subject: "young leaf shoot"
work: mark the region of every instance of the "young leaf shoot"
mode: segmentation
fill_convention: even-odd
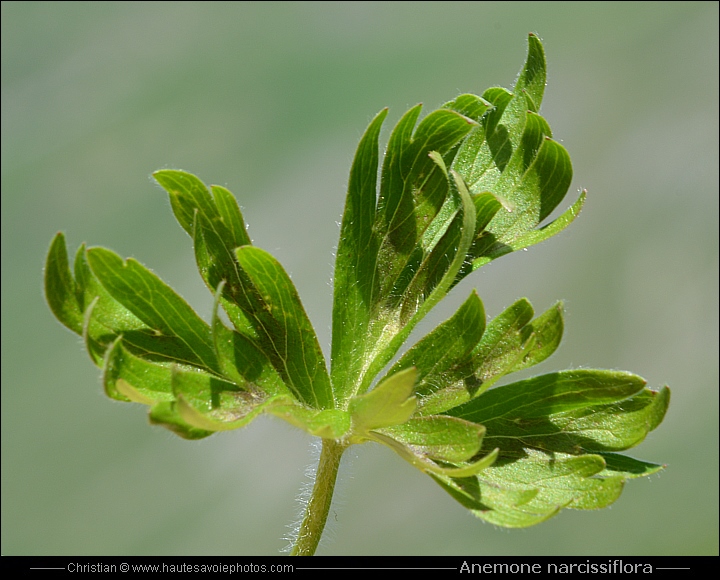
[[[276,416],[323,440],[315,484],[292,551],[295,555],[314,554],[327,519],[341,457],[348,446],[370,442],[385,445],[429,477],[474,515],[498,526],[514,528],[536,525],[566,509],[597,509],[615,502],[627,480],[656,473],[663,466],[622,455],[661,423],[669,403],[669,389],[649,390],[641,377],[625,372],[601,370],[565,370],[495,386],[502,377],[542,362],[558,348],[563,331],[562,303],[535,317],[531,303],[522,298],[490,321],[475,290],[454,314],[394,360],[420,320],[464,278],[494,259],[541,242],[565,229],[577,216],[585,200],[584,191],[553,221],[547,219],[564,200],[572,179],[571,159],[539,112],[546,80],[546,57],[538,36],[529,35],[527,59],[512,91],[492,86],[481,95],[462,94],[421,119],[421,105],[411,108],[394,127],[382,156],[378,139],[388,110],[381,110],[368,126],[352,162],[335,266],[331,354],[329,365],[289,275],[271,254],[251,244],[239,206],[230,191],[178,170],[159,170],[153,177],[168,194],[175,217],[191,239],[199,272],[215,301],[211,321],[202,320],[178,294],[143,265],[104,248],[80,246],[71,269],[63,233],[58,233],[51,245],[45,269],[45,291],[50,308],[62,324],[83,337],[92,361],[102,369],[105,393],[113,399],[148,405],[150,421],[190,440],[245,426],[262,413]]]

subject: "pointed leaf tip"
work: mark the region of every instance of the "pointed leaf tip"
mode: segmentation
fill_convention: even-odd
[[[74,332],[81,335],[83,327],[83,313],[78,302],[76,294],[77,286],[70,269],[65,237],[62,232],[58,232],[52,240],[46,259],[44,275],[44,283],[45,297],[52,312],[61,323]]]

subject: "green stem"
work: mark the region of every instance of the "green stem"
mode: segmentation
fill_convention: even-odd
[[[312,494],[306,507],[305,515],[298,533],[291,555],[310,556],[315,553],[326,523],[332,499],[340,461],[346,446],[332,439],[323,439],[321,453]]]

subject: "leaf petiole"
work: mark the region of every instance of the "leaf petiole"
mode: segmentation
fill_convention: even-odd
[[[314,555],[326,524],[331,504],[341,458],[348,445],[332,439],[322,439],[322,448],[312,493],[306,507],[304,516],[296,539],[290,555],[297,556],[309,556]]]

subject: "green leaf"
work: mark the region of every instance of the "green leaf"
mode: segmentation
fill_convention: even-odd
[[[544,90],[546,71],[544,51],[538,37],[529,35],[527,60],[519,76],[513,93],[497,87],[484,91],[482,100],[493,106],[481,117],[479,126],[465,139],[453,161],[453,168],[465,179],[473,196],[492,194],[502,205],[504,209],[497,210],[492,220],[479,223],[476,229],[476,239],[470,251],[469,263],[461,272],[460,278],[495,258],[540,242],[564,229],[578,213],[585,196],[559,219],[540,230],[535,229],[564,198],[572,178],[572,169],[569,156],[562,146],[551,139],[552,133],[548,124],[538,113]],[[444,105],[452,110],[467,110],[465,95]]]
[[[193,225],[196,213],[199,213],[212,222],[222,232],[222,236],[230,251],[237,247],[250,243],[241,213],[233,196],[226,189],[219,186],[212,186],[212,197],[206,186],[195,175],[177,170],[161,170],[152,174],[157,182],[168,192],[172,208],[177,220],[186,232],[193,238]]]
[[[524,352],[523,356],[515,366],[507,372],[514,372],[537,365],[553,354],[559,345],[564,331],[563,304],[559,302],[545,312],[533,320],[520,331],[519,336],[528,328],[530,332],[529,348],[516,343],[515,348]],[[503,368],[498,371],[503,372]]]
[[[500,510],[505,510],[525,504],[538,494],[539,489],[506,489],[482,482],[478,477],[468,476],[449,476],[437,477],[445,474],[435,474],[431,473],[430,476],[457,501],[466,508],[477,511]],[[538,523],[543,520],[539,520],[532,523]],[[532,525],[531,522],[524,525]],[[525,527],[523,526],[510,526],[514,527]]]
[[[529,39],[528,57],[513,93],[495,87],[481,96],[461,95],[418,123],[420,105],[409,110],[393,129],[384,158],[379,195],[376,200],[379,130],[387,111],[376,116],[359,145],[352,171],[337,260],[333,323],[332,380],[339,398],[367,391],[375,375],[389,362],[418,320],[456,283],[475,268],[503,254],[538,242],[562,229],[578,212],[580,204],[541,231],[535,228],[562,201],[573,174],[565,148],[550,139],[550,126],[537,113],[544,92],[545,58],[541,43],[533,34]],[[475,219],[470,221],[464,193],[473,201]],[[448,273],[459,263],[452,280],[446,283]]]
[[[574,204],[555,220],[539,229],[532,229],[519,236],[514,240],[505,244],[496,244],[483,255],[473,260],[471,270],[476,269],[503,255],[526,248],[541,242],[555,235],[565,229],[579,214],[584,204],[587,192],[583,191]],[[483,247],[487,248],[493,245],[486,243],[490,240],[490,236],[486,238],[481,238]],[[482,251],[477,251],[476,254],[480,255]]]
[[[533,513],[547,513],[555,510],[558,506],[576,509],[594,509],[605,507],[616,500],[622,490],[623,480],[619,477],[604,478],[596,477],[605,467],[605,461],[599,455],[584,455],[579,457],[553,458],[541,452],[530,452],[525,456],[515,461],[506,462],[500,457],[491,468],[482,473],[483,480],[499,487],[514,489],[536,489],[540,490],[528,503],[522,505],[522,511]]]
[[[86,248],[82,244],[77,252],[74,265],[75,277],[78,290],[77,296],[84,313],[83,335],[89,353],[98,366],[103,366],[106,349],[112,345],[118,336],[122,335],[126,346],[137,354],[145,356],[151,360],[179,362],[193,364],[197,359],[185,343],[176,337],[164,335],[155,328],[149,326],[114,298],[102,285],[90,268]]]
[[[606,463],[606,469],[598,474],[598,476],[608,477],[615,476],[619,476],[623,478],[632,479],[646,476],[654,474],[665,468],[666,466],[647,462],[623,455],[614,453],[603,453],[601,455]]]
[[[514,164],[509,164],[509,173],[498,179],[496,184],[484,184],[480,187],[491,189],[496,196],[500,196],[506,208],[498,212],[482,234],[478,238],[472,250],[473,270],[491,260],[511,252],[537,243],[564,229],[578,213],[584,200],[584,196],[552,228],[539,232],[535,228],[560,202],[568,190],[572,177],[572,169],[569,156],[562,145],[546,137],[528,169],[523,174],[519,170],[513,174]],[[526,152],[522,150],[516,153],[517,164],[525,163],[519,159],[526,158]]]
[[[434,474],[441,474],[448,477],[465,477],[477,474],[492,465],[497,457],[497,449],[484,456],[477,456],[485,430],[483,426],[449,417],[432,416],[412,419],[401,425],[396,425],[370,432],[369,438],[388,446],[404,459],[423,472]]]
[[[459,198],[460,210],[454,216],[450,226],[437,245],[418,268],[414,279],[406,296],[406,303],[393,310],[387,310],[378,319],[382,324],[380,336],[374,347],[374,357],[361,384],[360,392],[365,392],[367,384],[392,358],[407,338],[414,327],[449,291],[464,261],[464,257],[472,241],[475,214],[473,204],[461,178],[454,173],[448,176],[451,194]],[[431,280],[423,276],[427,272],[433,276]],[[405,307],[410,306],[411,310]]]
[[[251,285],[248,289],[252,291],[261,307],[245,313],[258,336],[258,344],[271,361],[288,387],[298,400],[316,409],[329,409],[336,406],[323,355],[313,328],[301,304],[294,285],[280,264],[268,252],[252,246],[244,246],[236,250],[237,259]]]
[[[155,328],[147,325],[110,295],[100,283],[89,267],[85,248],[82,244],[76,254],[74,266],[74,279],[69,269],[64,237],[59,233],[52,244],[46,269],[46,292],[50,306],[61,321],[72,330],[83,336],[89,353],[94,363],[103,367],[106,351],[122,333],[127,347],[137,354],[141,354],[151,360],[172,361],[191,364],[197,363],[197,359],[188,346],[176,337],[164,335]],[[77,321],[78,314],[81,318],[79,327]]]
[[[212,185],[211,189],[216,206],[222,223],[228,231],[230,240],[238,246],[252,244],[246,230],[245,223],[236,200],[232,193],[225,188],[220,186]]]
[[[631,397],[641,392],[645,385],[645,381],[636,375],[620,371],[588,370],[583,369],[553,373],[543,375],[494,389],[471,401],[448,411],[453,416],[474,422],[484,424],[513,425],[525,419],[536,418],[545,418],[552,414],[579,409],[587,406],[615,403]]]
[[[439,460],[452,463],[468,461],[480,451],[481,443],[486,430],[482,425],[450,417],[436,416],[431,416],[412,419],[400,425],[389,426],[379,430],[383,434],[389,436],[434,460]]]
[[[552,354],[559,344],[563,330],[562,309],[559,303],[534,320],[532,307],[526,299],[520,299],[490,322],[484,332],[463,363],[456,367],[457,371],[454,376],[446,375],[444,382],[436,381],[436,388],[423,391],[419,404],[419,413],[423,415],[440,413],[457,406],[484,392],[504,375],[539,363]]]
[[[50,309],[60,322],[77,334],[81,334],[83,326],[83,312],[79,306],[76,294],[76,285],[69,267],[67,250],[64,236],[60,231],[52,241],[46,260],[44,276],[45,294]]]
[[[257,340],[258,336],[246,314],[261,309],[263,305],[252,290],[252,283],[240,267],[236,257],[234,249],[230,248],[209,221],[198,212],[194,220],[193,235],[195,256],[198,268],[209,289],[215,289],[222,286],[223,292],[219,299],[222,306],[236,330],[252,340]]]
[[[184,371],[175,365],[172,370],[172,387],[177,403],[176,408],[179,415],[185,422],[194,427],[210,431],[230,430],[244,426],[261,413],[271,410],[273,406],[291,401],[289,397],[280,395],[272,397],[257,389],[247,389],[205,373]]]
[[[436,163],[427,155],[434,150],[443,155],[452,149],[474,126],[475,122],[454,111],[441,109],[431,113],[420,122],[413,134],[413,129],[421,109],[420,104],[406,113],[392,133],[384,159],[375,226],[375,230],[380,240],[378,264],[387,277],[379,282],[376,300],[381,301],[391,294],[398,277],[425,230],[441,208],[447,194],[447,185],[438,173]]]
[[[435,477],[436,481],[454,497],[480,517],[498,525],[510,527],[522,527],[543,521],[565,507],[576,509],[596,509],[611,504],[621,493],[624,480],[656,473],[661,466],[610,453],[637,445],[662,420],[669,401],[669,390],[654,392],[644,388],[645,381],[633,374],[613,371],[579,370],[548,374],[490,390],[472,401],[448,411],[450,415],[485,426],[486,431],[482,446],[484,450],[500,449],[495,463],[472,478]],[[531,500],[518,502],[516,491],[535,491]]]
[[[463,177],[472,191],[477,191],[475,187],[485,173],[494,168],[498,163],[502,165],[502,161],[496,162],[496,156],[503,153],[502,147],[496,145],[492,151],[486,137],[495,135],[497,125],[507,105],[512,100],[513,94],[502,88],[487,89],[483,94],[483,100],[491,105],[491,109],[480,119],[480,125],[471,132],[461,145],[454,159],[454,167]],[[504,156],[509,158],[511,152],[505,151]],[[504,128],[499,134],[507,134],[507,130]],[[445,105],[453,108],[453,101]],[[500,138],[495,139],[499,144]]]
[[[475,239],[478,240],[485,230],[492,219],[498,212],[502,208],[502,204],[495,195],[488,193],[482,193],[473,196],[473,201],[476,208],[476,216]]]
[[[183,227],[194,239],[196,258],[200,272],[209,288],[214,291],[222,283],[223,292],[221,303],[238,331],[238,335],[233,337],[235,343],[250,344],[252,350],[260,350],[273,364],[285,383],[299,400],[316,408],[329,408],[334,406],[333,396],[323,357],[313,330],[290,279],[276,260],[266,253],[250,246],[242,216],[233,195],[222,187],[212,186],[213,198],[203,183],[192,175],[177,171],[162,171],[155,174],[155,178],[168,191],[176,216]]]
[[[351,390],[361,370],[360,360],[367,357],[368,344],[364,337],[369,332],[373,298],[374,277],[378,244],[377,238],[373,233],[377,193],[377,175],[379,159],[378,144],[380,130],[387,113],[385,108],[370,123],[358,146],[351,170],[335,265],[331,356],[332,364],[332,382],[340,398],[344,399]]]
[[[522,299],[512,305],[490,322],[481,342],[473,353],[473,366],[472,383],[467,389],[471,396],[475,396],[491,387],[499,378],[511,372],[532,366],[542,361],[554,351],[561,339],[563,328],[561,304],[557,304],[532,321],[533,309],[528,300]]]
[[[198,428],[187,423],[180,415],[176,402],[161,402],[154,405],[150,412],[149,419],[151,424],[163,426],[184,439],[193,440],[201,439],[212,435],[215,431]]]
[[[605,467],[604,459],[597,455],[587,455],[580,457],[551,457],[532,451],[522,458],[509,462],[501,458],[474,478],[455,478],[434,474],[434,479],[451,495],[477,516],[496,525],[507,527],[525,527],[539,523],[557,514],[562,508],[581,509],[597,509],[609,505],[619,497],[623,487],[623,477],[598,477]]]
[[[504,190],[502,194],[513,193],[507,186],[497,185],[515,181],[528,166],[527,143],[534,143],[538,138],[534,136],[543,125],[532,123],[527,127],[529,105],[527,96],[523,91],[511,93],[504,88],[494,87],[483,92],[483,98],[494,106],[481,120],[480,125],[460,148],[454,162],[454,168],[465,178],[472,192],[491,191],[496,194]],[[535,138],[529,139],[523,134],[528,130]],[[513,209],[510,204],[507,209]]]
[[[401,357],[388,373],[389,376],[411,367],[417,368],[417,386],[415,391],[421,401],[433,393],[465,378],[469,374],[468,366],[471,362],[471,354],[481,339],[485,329],[485,314],[482,302],[474,290],[465,302],[451,318],[437,327]]]
[[[567,195],[573,173],[569,153],[554,139],[548,122],[539,114],[546,80],[546,61],[541,41],[531,33],[526,60],[512,92],[495,86],[481,95],[462,94],[421,119],[421,104],[408,110],[393,129],[380,165],[379,136],[388,109],[374,117],[360,142],[352,165],[335,267],[330,374],[315,333],[288,274],[271,254],[252,246],[238,202],[226,188],[206,185],[192,174],[174,170],[157,171],[153,177],[167,191],[175,217],[192,240],[198,271],[215,298],[210,325],[204,322],[182,298],[143,265],[102,248],[79,248],[71,271],[63,233],[56,234],[48,252],[44,280],[47,303],[60,322],[82,337],[93,361],[102,368],[105,391],[112,399],[149,405],[151,420],[190,440],[243,426],[266,412],[325,440],[317,484],[295,553],[310,553],[318,543],[313,534],[324,524],[342,450],[351,444],[373,441],[387,446],[430,477],[479,518],[504,527],[524,527],[544,521],[565,509],[597,509],[616,501],[626,480],[658,472],[663,466],[618,454],[640,443],[663,420],[669,404],[669,390],[650,391],[639,376],[618,371],[570,370],[543,375],[491,389],[500,378],[543,362],[559,346],[564,326],[560,302],[536,318],[528,300],[520,299],[487,324],[482,302],[474,290],[455,314],[406,351],[371,390],[382,370],[389,366],[419,321],[470,272],[507,253],[532,246],[562,231],[575,219],[584,204],[585,192],[553,221],[545,223]],[[222,308],[233,328],[223,323]]]
[[[437,110],[423,119],[414,130],[420,111],[418,105],[406,113],[392,133],[384,159],[379,195],[375,175],[378,164],[378,134],[386,112],[381,112],[370,125],[359,146],[352,169],[336,264],[333,324],[332,375],[339,400],[367,390],[376,374],[389,362],[413,326],[448,290],[465,257],[470,242],[474,225],[474,208],[465,189],[445,169],[442,155],[452,155],[451,151],[476,123],[455,111]]]
[[[354,431],[358,434],[374,429],[405,423],[413,414],[418,404],[413,394],[417,373],[415,368],[411,367],[390,376],[383,381],[370,392],[357,396],[350,400],[348,409],[352,416]]]
[[[199,318],[192,308],[169,287],[156,276],[130,257],[126,262],[109,250],[102,248],[92,248],[87,251],[88,261],[93,273],[112,297],[154,331],[157,337],[177,338],[188,349],[183,355],[191,354],[192,358],[191,363],[218,372],[218,367],[210,330],[207,324]]]
[[[92,361],[98,366],[102,367],[104,364],[104,359],[108,348],[107,341],[111,339],[115,339],[118,335],[106,326],[97,323],[94,316],[95,308],[100,301],[100,297],[96,296],[85,310],[83,318],[82,337],[87,351]],[[98,311],[102,311],[101,307]]]
[[[542,100],[546,83],[546,61],[543,47],[539,38],[531,32],[528,36],[528,53],[526,62],[518,78],[515,88],[515,93],[524,93],[528,99],[529,108],[535,113],[539,110]]]
[[[251,244],[237,201],[227,189],[219,186],[211,186],[212,196],[206,186],[195,175],[175,170],[162,170],[153,174],[156,180],[168,192],[175,215],[181,225],[193,239],[196,261],[201,275],[209,290],[214,292],[221,282],[225,282],[226,295],[221,302],[238,331],[252,335],[251,327],[237,302],[247,298],[246,287],[249,283],[239,268],[234,252],[237,247]]]
[[[472,94],[462,94],[444,105],[443,108],[454,110],[462,115],[480,123],[482,118],[489,109],[493,108],[493,104],[482,98]]]
[[[577,409],[553,413],[548,416],[548,429],[539,424],[533,426],[527,425],[523,426],[523,442],[536,447],[546,446],[556,451],[577,452],[578,448],[590,452],[621,451],[635,446],[642,442],[650,431],[654,429],[663,418],[669,403],[669,389],[665,388],[658,392],[646,389],[629,399],[609,405],[591,405]]]
[[[435,469],[431,471],[431,475],[434,474],[444,475],[448,477],[457,478],[471,477],[477,475],[482,471],[491,466],[496,460],[499,454],[499,450],[497,448],[483,456],[481,454],[466,461],[460,462],[455,462],[439,469]]]
[[[217,431],[234,429],[244,426],[261,413],[266,412],[272,408],[292,404],[292,398],[284,394],[275,395],[259,389],[257,385],[243,380],[239,383],[233,383],[193,368],[167,363],[154,363],[133,355],[123,345],[122,339],[117,339],[107,353],[104,376],[105,390],[109,397],[119,400],[131,401],[153,406],[150,419],[188,438],[197,438]],[[159,402],[168,404],[158,406]]]
[[[124,347],[122,339],[118,338],[108,350],[104,366],[103,381],[106,394],[111,398],[123,401],[131,401],[151,405],[163,401],[167,402],[176,400],[172,388],[172,369],[170,365],[150,362],[142,358],[135,356]]]
[[[221,299],[223,282],[216,293],[211,325],[213,341],[218,359],[219,366],[224,377],[238,385],[247,385],[248,388],[261,390],[268,395],[285,395],[292,397],[292,392],[283,381],[280,375],[268,358],[256,344],[246,336],[234,330],[228,329],[220,319],[218,310]]]

